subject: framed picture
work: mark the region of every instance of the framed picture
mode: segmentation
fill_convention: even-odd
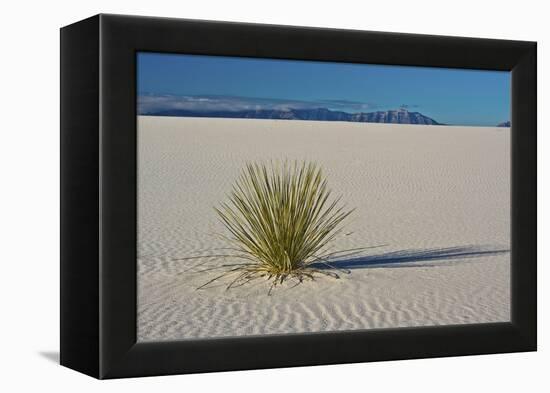
[[[513,352],[536,350],[536,43],[528,42],[108,15],[99,15],[61,29],[61,364],[97,378],[107,378]]]

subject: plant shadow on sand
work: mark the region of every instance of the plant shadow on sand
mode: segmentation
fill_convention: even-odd
[[[468,259],[500,255],[511,252],[509,249],[498,248],[487,246],[458,246],[456,247],[421,249],[412,249],[383,253],[372,255],[359,255],[361,251],[345,255],[331,260],[329,265],[337,269],[348,270],[367,268],[396,268],[417,267],[421,266],[426,267],[441,265],[440,261],[446,261],[464,259]],[[320,269],[329,269],[329,267],[321,263],[312,263],[310,266]],[[435,263],[418,263],[420,262],[437,262]]]
[[[326,264],[318,261],[307,265],[318,271],[322,270],[333,271],[344,275],[353,274],[352,271],[362,269],[397,268],[435,267],[466,263],[477,262],[479,258],[497,256],[507,254],[511,251],[503,247],[493,246],[471,245],[448,247],[417,249],[410,249],[365,255],[368,249],[389,246],[386,244],[351,250],[338,257],[328,259]],[[228,286],[223,283],[212,284],[211,288]],[[249,282],[249,286],[263,285],[259,279],[256,283]],[[295,284],[290,287],[294,288]]]

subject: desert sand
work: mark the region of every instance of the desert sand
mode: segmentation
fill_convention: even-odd
[[[510,321],[510,130],[506,128],[401,125],[360,123],[276,120],[138,117],[138,340],[143,341],[173,340],[217,337],[499,322]],[[222,201],[246,161],[267,161],[272,159],[313,160],[322,166],[335,195],[342,195],[346,205],[356,209],[346,222],[345,232],[328,251],[371,247],[359,253],[335,259],[333,264],[350,272],[339,279],[324,277],[292,287],[291,283],[275,289],[268,297],[269,284],[263,280],[226,291],[226,281],[203,289],[196,289],[219,273],[203,269],[222,262],[197,259],[180,261],[175,259],[218,252],[214,248],[226,245],[212,234],[225,232],[213,209]]]

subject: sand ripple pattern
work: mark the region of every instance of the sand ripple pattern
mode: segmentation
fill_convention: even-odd
[[[142,341],[170,340],[250,335],[276,334],[510,321],[510,231],[509,130],[493,128],[441,127],[350,123],[264,120],[169,118],[139,117],[138,125],[138,339]],[[260,281],[229,291],[223,285],[201,290],[195,290],[217,273],[200,271],[213,263],[206,259],[178,261],[177,258],[212,252],[225,245],[212,234],[223,230],[211,208],[221,202],[245,161],[285,158],[317,160],[325,169],[331,186],[349,205],[358,208],[347,226],[351,235],[343,237],[333,244],[333,249],[379,246],[334,262],[351,272],[338,280],[323,278],[291,288],[286,285],[267,297],[268,284]]]

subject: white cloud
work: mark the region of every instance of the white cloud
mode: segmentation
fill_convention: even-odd
[[[229,96],[193,96],[159,95],[145,94],[138,97],[138,111],[140,114],[151,113],[170,110],[183,110],[203,112],[216,111],[270,110],[306,109],[321,108],[356,112],[371,109],[376,106],[371,104],[354,101],[342,100],[328,100],[310,101],[252,98]]]

